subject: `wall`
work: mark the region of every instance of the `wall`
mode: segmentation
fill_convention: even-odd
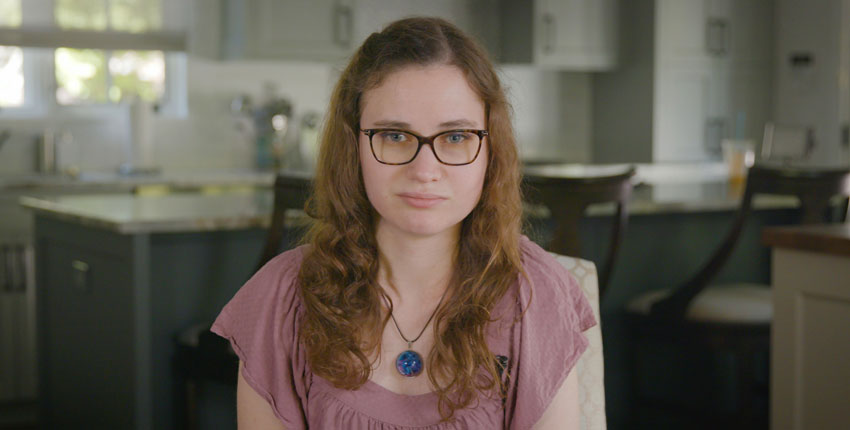
[[[600,163],[652,162],[653,122],[653,106],[655,62],[654,32],[655,10],[653,0],[631,0],[619,2],[619,64],[616,70],[593,75],[593,149],[592,161]]]

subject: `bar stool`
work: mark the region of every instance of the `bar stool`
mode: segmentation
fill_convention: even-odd
[[[581,166],[559,165],[536,165],[524,168],[523,173],[524,196],[527,202],[541,204],[548,208],[551,218],[555,224],[554,234],[546,249],[562,255],[579,256],[581,248],[579,237],[579,222],[585,215],[588,206],[601,203],[615,203],[616,209],[611,226],[611,234],[607,254],[599,272],[600,301],[607,289],[622,239],[628,223],[628,206],[633,188],[632,181],[636,169],[632,166]]]
[[[203,381],[214,381],[229,386],[236,387],[239,360],[228,341],[209,331],[213,321],[206,321],[194,325],[180,332],[175,340],[177,345],[174,366],[178,381],[176,387],[180,392],[174,398],[183,399],[183,408],[177,408],[177,428],[198,429],[197,399],[199,383]],[[311,190],[311,175],[303,172],[282,172],[275,177],[274,187],[273,208],[271,218],[271,222],[257,266],[257,270],[278,254],[286,236],[285,214],[287,210],[303,210]]]
[[[708,422],[711,428],[768,428],[768,380],[761,381],[757,376],[758,365],[769,358],[770,327],[773,309],[769,286],[749,284],[709,286],[729,258],[751,213],[753,196],[761,194],[797,196],[801,204],[801,224],[825,222],[835,196],[850,196],[850,170],[779,167],[767,165],[755,165],[749,169],[741,202],[727,235],[702,268],[680,285],[671,289],[659,289],[640,295],[628,303],[626,311],[629,326],[632,330],[631,343],[633,372],[632,391],[634,405],[633,418],[641,411],[656,410],[666,417],[677,411],[687,413],[689,422]],[[724,406],[725,414],[714,410],[697,410],[682,403],[682,399],[694,394],[695,389],[687,393],[669,394],[670,399],[645,394],[637,368],[643,363],[637,347],[649,347],[682,349],[697,356],[732,354],[736,394],[730,398],[739,405]],[[846,208],[838,215],[845,219]],[[702,419],[696,418],[702,412]]]

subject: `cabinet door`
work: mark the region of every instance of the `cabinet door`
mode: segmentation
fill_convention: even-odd
[[[19,394],[17,388],[17,377],[18,368],[16,351],[19,347],[17,339],[20,334],[18,328],[19,320],[18,316],[20,304],[17,299],[17,295],[3,291],[4,285],[0,285],[0,403],[19,399]]]
[[[243,11],[244,18],[230,16],[225,19],[238,20],[242,26],[230,26],[230,31],[227,37],[237,39],[228,41],[235,46],[236,55],[227,55],[230,57],[239,56],[239,50],[243,51],[246,58],[274,59],[338,60],[348,56],[353,46],[353,0],[248,0]],[[240,35],[245,40],[239,41]]]
[[[716,45],[720,43],[715,39],[721,35],[714,31],[710,31],[710,27],[720,25],[720,21],[712,21],[717,18],[711,17],[711,6],[707,0],[657,0],[655,9],[656,17],[656,29],[655,38],[658,58],[667,63],[672,62],[687,63],[689,67],[706,67],[705,63],[710,59],[709,50],[709,44]]]
[[[617,9],[615,0],[537,0],[535,4],[534,21],[534,54],[535,63],[544,66],[569,68],[575,70],[603,70],[616,66]]]
[[[701,161],[709,158],[708,146],[719,139],[724,132],[724,125],[717,119],[712,117],[712,95],[715,85],[712,75],[708,71],[697,68],[692,69],[667,67],[658,69],[655,80],[655,113],[653,120],[653,160],[665,162],[686,161]]]
[[[137,420],[150,419],[150,410],[138,410],[137,405],[144,404],[138,396],[137,363],[134,324],[135,309],[132,271],[123,259],[109,254],[80,248],[57,240],[44,242],[38,248],[43,254],[39,259],[41,276],[38,287],[41,373],[43,391],[40,395],[46,414],[42,419],[46,428],[136,428]]]

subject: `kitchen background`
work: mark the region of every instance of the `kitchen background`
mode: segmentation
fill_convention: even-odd
[[[413,14],[444,16],[479,37],[498,61],[515,108],[517,131],[524,157],[581,162],[638,162],[719,160],[719,139],[733,137],[760,140],[765,121],[814,127],[816,144],[809,162],[820,164],[847,163],[849,150],[841,131],[848,115],[846,2],[842,0],[654,1],[553,1],[521,2],[482,0],[417,2],[377,0],[299,2],[198,0],[162,2],[162,31],[177,35],[185,52],[165,54],[165,97],[161,113],[151,120],[154,164],[166,169],[253,168],[253,146],[240,136],[231,107],[231,100],[245,94],[260,102],[270,88],[293,104],[295,129],[301,116],[309,112],[323,112],[331,87],[347,55],[370,33],[393,19]],[[52,98],[51,49],[27,48],[23,57],[45,67],[36,71],[24,61],[24,107],[1,106],[0,129],[11,133],[0,154],[0,174],[6,176],[33,173],[37,152],[36,138],[49,130],[63,137],[57,150],[59,170],[112,171],[130,159],[129,102],[93,106],[61,105]],[[43,29],[38,20],[49,19],[51,0],[3,0],[35,13],[35,29]],[[62,45],[63,32],[56,29],[35,43]],[[157,33],[149,33],[127,43],[155,45]],[[5,28],[2,43],[18,40],[12,27]],[[26,12],[19,32],[29,29]]]
[[[258,136],[250,133],[256,109],[284,99],[287,103],[279,144],[301,154],[276,162],[296,166],[308,164],[315,135],[308,132],[321,120],[332,86],[347,58],[366,36],[388,22],[408,15],[435,15],[447,18],[479,38],[497,62],[513,105],[520,152],[526,161],[593,163],[692,163],[703,167],[721,164],[723,139],[761,140],[766,122],[809,129],[809,153],[801,164],[850,165],[850,0],[311,0],[0,0],[0,237],[7,261],[32,261],[30,213],[17,207],[17,197],[30,193],[63,193],[63,183],[96,179],[201,173],[249,174],[272,164],[258,152]],[[18,263],[4,264],[5,291],[17,291],[16,298],[0,302],[0,401],[18,401],[36,396],[32,311],[32,266],[20,272]],[[121,62],[123,50],[158,51],[148,63]],[[60,47],[103,49],[111,58],[69,53]],[[60,58],[74,58],[67,70],[59,70]],[[139,72],[121,72],[123,64],[137,64]],[[126,94],[140,88],[141,101]],[[128,74],[137,84],[125,84]]]

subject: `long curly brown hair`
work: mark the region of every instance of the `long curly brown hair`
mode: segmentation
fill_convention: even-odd
[[[488,165],[479,203],[463,221],[447,298],[434,317],[435,342],[428,359],[429,378],[439,397],[439,410],[444,420],[450,419],[456,410],[470,406],[480,394],[491,395],[504,388],[485,338],[490,312],[522,272],[519,245],[521,222],[520,171],[509,106],[497,74],[485,51],[454,25],[439,18],[409,18],[395,22],[368,37],[345,68],[333,92],[322,135],[313,193],[305,209],[315,219],[303,241],[310,244],[298,276],[304,309],[300,335],[311,371],[343,389],[357,389],[369,380],[372,368],[369,355],[380,352],[382,333],[389,317],[382,309],[382,290],[377,281],[379,254],[375,233],[377,214],[369,202],[361,175],[358,147],[358,135],[363,92],[378,86],[387,75],[404,66],[446,64],[458,67],[484,103],[488,131]]]

